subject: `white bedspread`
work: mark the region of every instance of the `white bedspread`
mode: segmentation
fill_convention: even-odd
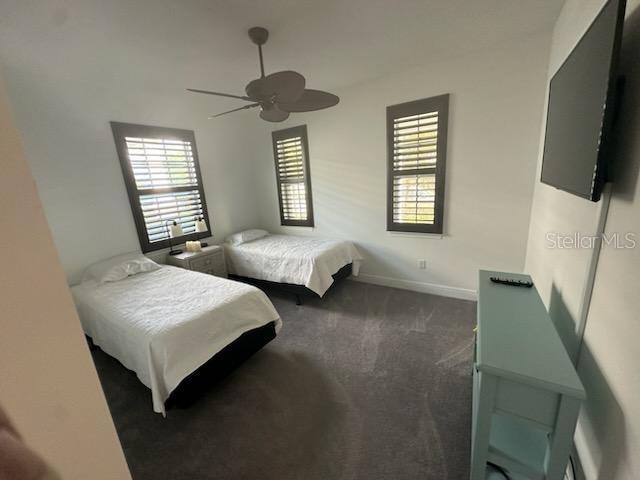
[[[119,360],[124,366],[134,371],[142,383],[151,389],[154,412],[165,414],[164,402],[183,379],[243,333],[275,321],[277,330],[281,325],[279,315],[266,295],[256,288],[238,282],[164,265],[160,270],[139,274],[120,281],[101,284],[86,282],[71,288],[84,330],[105,352]]]
[[[353,244],[348,241],[339,241],[288,235],[269,235],[265,237],[235,246],[228,244],[224,245],[229,272],[236,275],[275,282],[303,285],[322,297],[333,282],[332,275],[349,263],[353,263],[353,275],[357,275],[362,258]]]

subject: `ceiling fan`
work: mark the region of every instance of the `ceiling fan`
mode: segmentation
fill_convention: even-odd
[[[245,96],[189,88],[188,91],[198,93],[234,98],[246,101],[250,103],[241,107],[210,116],[210,119],[238,111],[260,107],[260,117],[266,121],[275,122],[281,122],[287,119],[292,112],[302,112],[313,111],[328,108],[335,105],[340,101],[337,96],[327,92],[305,88],[305,78],[299,73],[289,70],[277,72],[265,76],[262,49],[268,38],[269,32],[263,27],[252,27],[248,32],[252,42],[258,46],[261,76],[247,84],[245,88]]]

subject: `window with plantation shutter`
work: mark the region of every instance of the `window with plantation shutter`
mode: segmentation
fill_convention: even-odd
[[[277,185],[281,220],[281,225],[298,226],[314,226],[311,190],[308,149],[307,132],[306,125],[272,132]]]
[[[185,236],[175,240],[180,243],[202,237],[209,236],[211,231],[195,234],[195,219],[201,217],[210,225],[205,200],[193,131],[186,130],[111,122],[117,149],[141,246],[143,253],[164,248],[169,246],[168,226],[174,221],[182,226]]]
[[[408,232],[443,233],[444,192],[449,94],[430,98],[387,107],[388,169],[387,230]]]

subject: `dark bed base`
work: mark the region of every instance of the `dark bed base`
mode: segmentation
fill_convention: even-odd
[[[319,295],[305,286],[302,285],[274,282],[252,278],[229,274],[228,277],[230,279],[248,283],[261,289],[270,288],[294,295],[296,300],[296,305],[302,305],[302,298],[305,296],[310,296],[319,297]],[[350,263],[341,268],[339,271],[332,275],[334,282],[331,286],[332,288],[337,281],[349,277],[352,273],[352,264]]]
[[[165,403],[167,409],[174,407],[181,408],[186,408],[193,404],[198,398],[215,384],[226,377],[245,361],[276,337],[275,322],[271,322],[264,326],[245,332],[237,339],[215,355],[203,365],[183,380],[171,394]]]
[[[203,365],[184,379],[172,393],[165,403],[166,410],[173,407],[186,408],[193,404],[204,393],[218,382],[225,378],[245,361],[276,337],[275,321],[268,324],[251,330],[244,333],[237,339],[216,354]],[[100,348],[93,343],[91,338],[87,336],[87,342],[91,351]]]

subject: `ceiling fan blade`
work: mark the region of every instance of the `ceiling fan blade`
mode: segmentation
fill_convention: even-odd
[[[319,110],[331,107],[339,103],[339,97],[330,93],[322,91],[310,89],[305,89],[299,99],[293,102],[278,102],[278,107],[282,110],[288,112],[303,112]]]
[[[251,101],[253,102],[256,100],[246,96],[241,96],[230,94],[223,93],[204,90],[194,89],[188,88],[187,91],[206,94],[226,97],[239,99],[247,101]]]
[[[299,73],[292,71],[280,71],[252,81],[246,87],[245,91],[249,97],[266,101],[284,102],[287,103],[295,102],[304,92],[306,82],[304,77]]]
[[[217,114],[209,116],[208,119],[212,119],[224,115],[238,111],[244,110],[260,106],[260,103],[254,103],[252,104],[246,105],[238,108],[227,111]]]
[[[285,120],[289,117],[289,113],[281,110],[276,106],[271,107],[267,109],[263,108],[259,116],[264,120],[271,122],[281,122]]]

